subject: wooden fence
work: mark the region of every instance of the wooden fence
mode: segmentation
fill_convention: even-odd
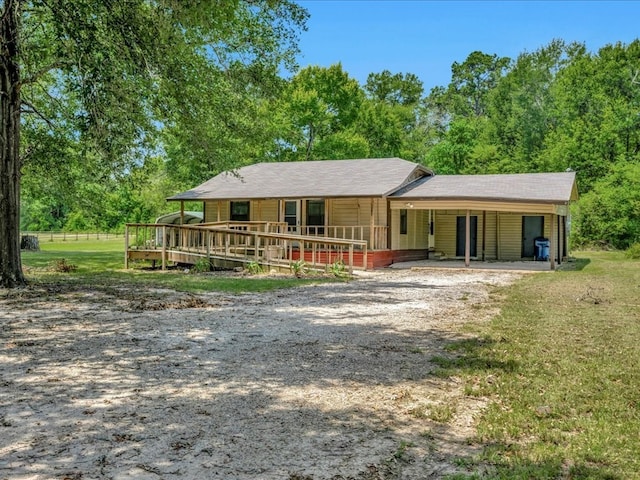
[[[120,238],[123,239],[125,235],[124,231],[119,233],[99,232],[75,232],[53,231],[21,231],[20,236],[35,236],[40,242],[47,241],[53,242],[66,241],[76,241],[99,240],[108,240]]]

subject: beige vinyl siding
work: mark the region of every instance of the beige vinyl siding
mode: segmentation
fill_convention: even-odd
[[[466,216],[466,210],[439,210],[434,212],[435,220],[435,243],[434,247],[436,252],[440,252],[449,257],[456,257],[456,229],[458,216]],[[485,219],[485,230],[484,234],[485,242],[485,259],[496,259],[496,232],[497,212],[493,211],[487,211]],[[477,216],[477,242],[476,246],[477,258],[482,258],[483,220],[483,211],[470,211],[470,216]]]
[[[251,221],[260,221],[277,222],[279,219],[279,204],[278,200],[256,200],[250,202],[250,215]]]
[[[217,221],[217,209],[218,201],[208,201],[204,203],[204,214],[203,221],[206,223],[214,222]]]
[[[499,260],[517,260],[521,259],[522,251],[522,221],[523,215],[518,214],[501,213],[498,220],[499,256]],[[545,228],[546,226],[546,218],[545,220]]]
[[[499,213],[498,217],[499,241],[499,260],[520,260],[522,257],[522,242],[523,234],[522,230],[523,218],[523,214]],[[543,235],[551,240],[556,246],[557,234],[557,216],[554,222],[554,232],[551,231],[551,214],[543,215],[544,219]]]
[[[278,212],[279,204],[278,200],[257,200],[250,202],[250,217],[251,221],[270,221],[277,222],[279,216]],[[223,201],[209,201],[205,202],[205,222],[214,222],[218,221],[218,207],[220,211],[220,221],[228,221],[230,216],[230,202],[225,200]]]
[[[229,218],[230,210],[229,201],[207,201],[204,206],[205,216],[204,221],[205,223],[214,222],[218,221],[218,205],[220,208],[220,221],[227,221]]]
[[[369,214],[365,216],[360,204],[365,203],[369,206],[369,200],[349,199],[344,199],[332,199],[328,200],[329,206],[328,212],[330,225],[335,226],[341,226],[346,225],[350,226],[355,225],[369,225]]]
[[[448,257],[454,257],[456,253],[456,219],[459,214],[458,211],[448,211],[435,211],[435,223],[434,227],[435,239],[435,250],[442,253]]]
[[[337,229],[332,233],[340,237],[362,239],[370,241],[370,235],[373,213],[373,226],[387,226],[387,203],[386,199],[378,198],[337,198],[335,199],[327,199],[327,219],[328,225],[337,227],[352,226],[361,227],[355,230],[343,230]]]
[[[484,251],[485,255],[485,260],[493,260],[497,259],[497,235],[496,237],[497,229],[497,212],[493,211],[487,211],[485,218],[485,247]],[[482,213],[480,213],[478,219],[478,255],[481,259],[482,251]]]
[[[408,210],[408,237],[410,237],[410,242],[407,248],[412,249],[424,249],[428,248],[429,222],[429,212],[426,210]]]
[[[375,199],[374,216],[375,224],[379,226],[384,226],[388,224],[388,200],[379,198]]]
[[[392,236],[392,244],[391,248],[395,250],[424,249],[428,248],[428,233],[429,227],[428,222],[429,218],[429,214],[427,210],[423,210],[407,209],[407,234],[400,234],[400,210],[391,210]]]
[[[371,223],[371,215],[372,211],[371,204],[372,198],[341,198],[337,199],[328,199],[329,224],[333,226],[364,226],[369,227]],[[387,224],[387,214],[386,199],[374,198],[373,212],[374,224],[378,226]]]

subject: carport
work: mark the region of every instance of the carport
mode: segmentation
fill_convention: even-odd
[[[549,266],[552,270],[567,256],[570,227],[570,203],[578,198],[574,172],[486,175],[439,175],[420,179],[390,196],[390,207],[393,219],[411,218],[422,219],[412,223],[405,230],[407,236],[427,237],[427,246],[429,251],[449,259],[464,259],[465,266],[469,267],[471,259],[485,261],[518,261],[535,259],[535,239],[541,237],[550,239]],[[422,212],[412,216],[408,212]]]

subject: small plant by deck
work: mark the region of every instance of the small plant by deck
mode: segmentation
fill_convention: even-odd
[[[300,260],[293,261],[290,266],[290,268],[293,274],[297,277],[302,277],[306,275],[308,273],[309,269],[306,263],[303,259],[298,259]]]
[[[204,258],[199,260],[190,268],[190,272],[193,273],[203,273],[211,271],[211,265],[210,261]]]
[[[255,275],[262,274],[264,271],[263,267],[257,262],[255,261],[251,261],[253,262],[249,262],[246,266],[246,269],[250,274]]]
[[[338,278],[343,278],[349,275],[348,274],[344,261],[341,259],[334,261],[329,267],[329,270],[331,274]]]

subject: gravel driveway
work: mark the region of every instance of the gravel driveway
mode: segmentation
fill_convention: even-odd
[[[486,403],[483,399],[465,397],[456,378],[439,378],[430,360],[446,343],[460,337],[462,324],[486,320],[496,313],[487,301],[492,288],[518,280],[520,274],[505,272],[425,269],[370,271],[347,283],[331,283],[249,295],[187,295],[163,290],[129,292],[113,289],[46,287],[24,291],[0,291],[0,479],[397,479],[437,478],[457,470],[455,458],[475,453],[472,437],[475,419]]]

